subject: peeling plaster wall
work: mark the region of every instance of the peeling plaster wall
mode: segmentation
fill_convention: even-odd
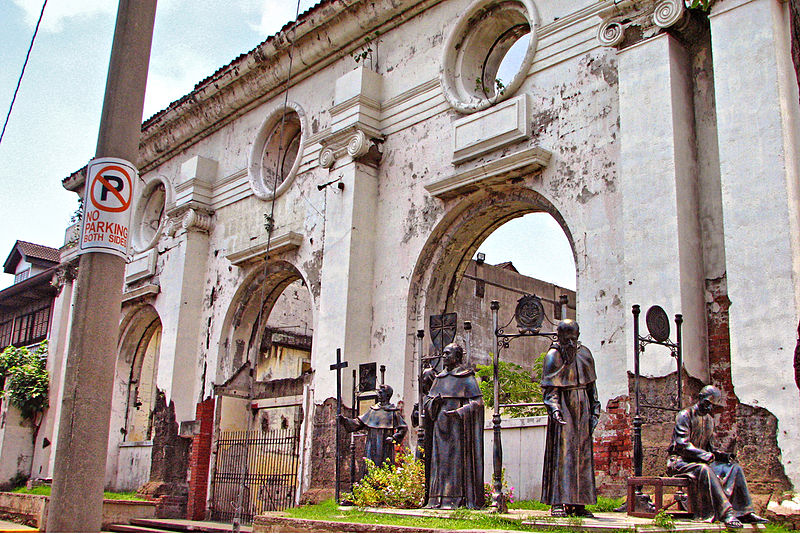
[[[249,153],[263,121],[283,104],[284,95],[253,95],[252,107],[229,111],[237,116],[152,168],[143,178],[162,177],[177,193],[155,248],[157,257],[151,273],[129,284],[128,290],[143,292],[130,303],[151,305],[165,327],[157,383],[174,402],[179,422],[194,417],[195,404],[232,376],[255,348],[254,324],[262,297],[271,305],[287,282],[301,278],[309,299],[315,413],[304,414],[323,436],[331,432],[322,419],[335,395],[335,375],[330,369],[338,346],[346,348],[345,392],[350,388],[350,371],[366,361],[387,365],[386,379],[409,410],[415,397],[415,332],[427,327],[428,315],[452,310],[462,274],[479,243],[504,222],[532,211],[547,211],[560,223],[572,246],[577,272],[576,318],[581,325],[581,339],[593,352],[597,366],[599,397],[607,412],[607,463],[621,456],[609,433],[621,432],[630,392],[627,373],[633,368],[630,305],[645,297],[669,300],[667,312],[687,315],[689,374],[704,380],[734,370],[730,388],[742,389],[747,404],[764,403],[777,418],[779,452],[794,450],[795,408],[773,408],[759,372],[745,378],[764,328],[739,334],[742,317],[731,311],[729,337],[715,326],[727,320],[728,287],[739,310],[758,299],[744,297],[764,290],[740,274],[757,279],[764,274],[740,260],[754,255],[728,227],[730,210],[741,218],[756,218],[725,189],[725,171],[748,156],[745,148],[725,152],[719,124],[733,119],[720,113],[719,79],[740,79],[736,72],[721,70],[716,52],[736,36],[700,35],[689,49],[659,29],[643,28],[624,42],[645,39],[623,53],[597,40],[601,8],[613,5],[610,1],[538,0],[539,42],[530,72],[512,98],[527,94],[528,115],[524,121],[529,135],[485,151],[469,161],[453,164],[455,130],[464,116],[450,107],[439,80],[446,39],[469,0],[426,2],[423,14],[413,14],[411,1],[390,2],[395,18],[377,29],[372,18],[387,2],[352,4],[362,31],[373,37],[364,73],[348,52],[330,57],[326,66],[293,78],[288,98],[305,112],[305,146],[294,183],[273,202],[257,199],[248,182]],[[540,168],[514,173],[448,194],[431,194],[433,186],[537,148],[552,154]],[[661,153],[646,145],[636,160],[625,140],[653,132],[661,119],[674,121],[672,182],[650,182],[669,178]],[[381,162],[347,154],[347,127],[374,128],[380,138]],[[653,237],[641,223],[643,213],[675,230],[674,251],[652,256]],[[250,77],[230,94],[186,112],[213,119],[227,103],[258,87]],[[265,215],[274,213],[273,239],[293,233],[300,236],[292,245],[270,254],[270,268],[265,270]],[[639,79],[644,76],[675,108],[641,110]],[[666,90],[649,62],[636,66],[628,60],[636,53],[669,61],[669,86]],[[172,150],[152,139],[172,139],[156,120],[148,125],[147,155]],[[333,40],[355,21],[343,18],[317,30],[316,40]],[[672,370],[670,358],[649,362],[645,372],[658,382]],[[604,474],[603,485],[613,489],[628,469]],[[784,275],[800,257],[792,251],[779,258]],[[329,169],[319,164],[323,148],[337,154]],[[731,242],[738,246],[737,277],[731,276]],[[313,460],[305,485],[323,480]],[[730,339],[730,350],[709,351],[707,344]],[[341,178],[346,188],[317,187]],[[788,334],[781,334],[783,351],[789,355]],[[330,451],[313,450],[313,458],[328,458]],[[357,98],[343,98],[342,88],[355,91]],[[758,315],[771,316],[766,300]],[[485,116],[487,137],[495,125]],[[351,43],[348,50],[361,51],[361,43]],[[208,165],[191,167],[198,156]],[[491,321],[488,313],[471,321]],[[795,322],[786,329],[794,340]],[[739,2],[763,7],[764,1]],[[782,387],[779,371],[773,387]]]

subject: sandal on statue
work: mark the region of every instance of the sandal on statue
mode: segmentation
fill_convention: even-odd
[[[560,504],[554,504],[556,505],[552,505],[550,515],[553,517],[566,517],[567,515],[564,506]]]

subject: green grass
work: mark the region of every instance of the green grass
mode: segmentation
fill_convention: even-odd
[[[328,500],[316,505],[309,505],[290,509],[285,512],[289,517],[305,519],[310,519],[368,524],[379,524],[401,526],[464,530],[468,529],[477,530],[507,530],[530,531],[559,532],[569,532],[574,531],[569,526],[561,527],[555,527],[543,525],[538,527],[523,526],[521,519],[509,519],[492,514],[476,513],[463,509],[454,510],[448,517],[422,517],[369,513],[358,510],[339,510],[333,500]]]
[[[34,495],[41,495],[50,496],[51,492],[51,486],[47,485],[40,485],[32,488],[28,488],[25,486],[20,486],[11,491],[13,492]],[[137,496],[135,491],[128,492],[104,492],[104,499],[123,500],[143,501],[148,499]]]

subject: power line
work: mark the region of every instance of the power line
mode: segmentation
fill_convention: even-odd
[[[29,46],[19,79],[16,86],[9,108],[3,127],[2,132],[0,132],[0,142],[1,144],[11,113],[12,109],[20,87],[24,74],[38,31],[44,12],[48,0],[44,0],[42,8]]]

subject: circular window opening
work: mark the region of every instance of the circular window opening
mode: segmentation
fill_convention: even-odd
[[[135,211],[132,236],[132,248],[135,253],[143,252],[153,247],[156,242],[165,220],[165,211],[167,199],[167,192],[165,184],[160,179],[156,179],[146,186],[139,200]]]
[[[486,98],[494,98],[507,87],[521,69],[530,41],[530,27],[526,24],[521,24],[513,27],[500,36],[488,54],[484,63],[481,90]]]
[[[251,153],[251,161],[249,170],[251,186],[255,194],[260,198],[268,200],[282,193],[287,189],[297,172],[304,142],[304,127],[302,109],[291,103],[286,109],[282,107],[270,114],[261,126]]]
[[[441,76],[441,81],[445,95],[453,107],[464,114],[484,109],[511,96],[524,81],[532,64],[536,48],[535,30],[538,18],[535,8],[530,0],[476,0],[461,17],[448,38]]]

